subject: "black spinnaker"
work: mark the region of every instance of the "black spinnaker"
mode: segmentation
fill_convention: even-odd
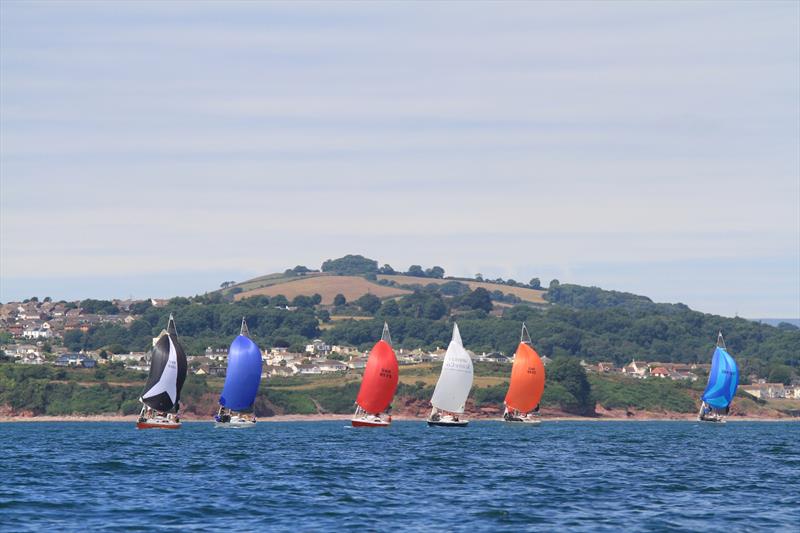
[[[187,361],[184,351],[177,338],[177,333],[173,316],[171,314],[166,330],[162,330],[155,342],[151,352],[150,372],[140,401],[155,411],[164,412],[173,411],[177,413],[179,405],[180,393],[187,375]]]

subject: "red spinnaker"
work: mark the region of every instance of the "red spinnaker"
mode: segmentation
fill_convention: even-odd
[[[392,402],[398,383],[399,371],[397,359],[391,346],[386,342],[382,340],[377,342],[371,351],[367,362],[361,386],[356,401],[359,406],[367,412],[375,414],[383,412]]]

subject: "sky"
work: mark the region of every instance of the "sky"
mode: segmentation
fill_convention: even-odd
[[[441,265],[449,275],[558,280],[628,291],[726,316],[800,318],[800,2],[513,2],[509,3],[21,2],[0,2],[0,302],[35,296],[62,299],[190,296],[217,288],[223,280],[240,280],[302,264],[316,269],[326,259],[357,252],[404,271],[410,264]]]

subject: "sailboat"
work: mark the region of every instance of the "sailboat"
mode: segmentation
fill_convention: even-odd
[[[388,427],[391,423],[391,415],[383,412],[390,406],[398,384],[399,372],[397,359],[391,345],[391,339],[388,326],[385,322],[381,339],[374,346],[370,352],[359,391],[356,400],[356,411],[351,421],[352,427]]]
[[[137,429],[179,429],[181,425],[178,415],[180,393],[187,375],[187,360],[182,347],[178,341],[174,318],[170,313],[167,327],[153,341],[153,347],[151,351],[149,375],[143,393],[139,399],[143,406],[137,421]]]
[[[544,390],[545,378],[545,371],[543,363],[533,347],[526,325],[523,322],[520,341],[514,357],[509,388],[504,403],[505,408],[503,418],[507,422],[521,423],[537,425],[541,423],[539,416],[539,404]]]
[[[460,419],[459,415],[463,414],[465,409],[465,403],[471,389],[473,381],[473,367],[471,359],[464,348],[462,342],[457,324],[454,324],[452,338],[445,355],[441,372],[431,400],[432,410],[427,422],[429,426],[458,427],[466,427],[469,421]]]
[[[256,397],[261,379],[262,366],[261,351],[254,341],[250,339],[246,321],[243,316],[240,333],[231,343],[228,353],[228,364],[224,386],[219,401],[220,406],[215,419],[215,427],[232,428],[254,427],[256,423],[255,414],[250,415],[243,413],[252,407]]]
[[[735,361],[727,351],[721,330],[718,334],[716,349],[713,354],[708,383],[701,398],[702,402],[698,416],[698,420],[704,422],[725,423],[725,416],[729,413],[730,405],[737,390],[739,375],[738,368]]]

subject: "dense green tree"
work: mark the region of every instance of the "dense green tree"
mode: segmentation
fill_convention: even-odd
[[[130,312],[135,315],[140,315],[152,307],[150,299],[136,302],[130,306]]]
[[[284,295],[280,294],[270,298],[270,303],[274,306],[281,307],[285,307],[289,304],[288,300]]]
[[[378,271],[378,262],[360,255],[347,255],[337,259],[329,259],[322,264],[321,269],[324,272],[331,272],[343,275],[360,275],[370,273],[374,273]]]
[[[334,306],[340,307],[346,305],[347,301],[344,295],[340,293],[339,293],[334,296],[333,302]]]
[[[537,289],[537,290],[541,289],[541,282],[539,278],[532,278],[529,283],[529,287],[533,289]]]
[[[100,314],[118,314],[119,310],[111,301],[91,299],[85,299],[80,302],[80,307],[85,313]]]
[[[390,299],[383,302],[379,311],[379,315],[386,317],[392,317],[400,315],[400,308],[396,300]]]
[[[442,267],[438,266],[433,266],[435,267],[430,268],[425,271],[426,276],[432,278],[438,278],[440,279],[444,277],[445,271]]]
[[[358,299],[355,303],[365,312],[372,314],[378,311],[381,305],[381,300],[376,296],[372,294],[365,294]]]
[[[456,281],[448,281],[438,286],[438,290],[444,295],[449,296],[459,296],[470,292],[469,286],[465,283],[460,282]]]
[[[490,293],[485,289],[480,287],[460,298],[459,302],[459,306],[476,310],[482,310],[488,312],[492,310],[493,306]]]
[[[298,295],[293,298],[292,302],[292,306],[297,307],[309,308],[314,307],[314,301],[313,297],[308,296],[304,295]]]
[[[778,364],[771,367],[768,378],[769,382],[774,383],[782,383],[785,385],[791,384],[794,374],[793,369],[786,365]]]
[[[64,333],[63,339],[63,343],[69,350],[74,351],[80,351],[83,347],[84,337],[83,333],[79,330],[71,330]]]
[[[595,406],[590,384],[585,371],[577,359],[566,357],[558,357],[551,362],[546,369],[548,381],[559,385],[574,398],[576,402],[574,406],[566,406],[571,410],[579,414],[593,414]]]
[[[420,265],[411,265],[408,270],[405,274],[408,276],[417,277],[426,277],[425,271],[423,269]]]
[[[395,275],[396,271],[388,264],[384,264],[378,271],[379,274],[388,275]]]

